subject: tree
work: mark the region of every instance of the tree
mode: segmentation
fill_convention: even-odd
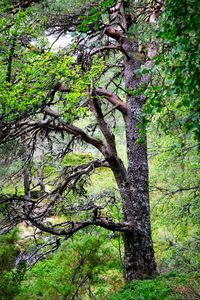
[[[167,134],[178,130],[177,135],[179,138],[179,143],[184,147],[188,140],[194,139],[199,145],[199,132],[200,134],[199,121],[200,117],[199,110],[199,71],[200,66],[199,57],[199,43],[200,13],[198,1],[194,0],[174,1],[166,0],[164,12],[159,20],[159,26],[157,30],[157,36],[159,43],[159,49],[158,54],[154,62],[153,75],[153,81],[148,90],[148,100],[146,103],[146,114],[147,118],[157,113],[157,120],[160,126]]]
[[[141,52],[135,26],[140,19],[141,10],[146,16],[155,21],[162,6],[161,1],[155,1],[154,6],[149,6],[146,2],[137,8],[137,1],[109,1],[89,2],[86,8],[81,8],[73,14],[63,26],[63,17],[53,16],[47,23],[48,28],[61,33],[77,30],[80,34],[77,50],[82,50],[77,58],[82,66],[78,66],[74,61],[63,53],[54,54],[40,45],[39,49],[29,43],[33,34],[28,30],[29,26],[28,21],[32,17],[37,18],[37,11],[25,12],[23,5],[7,9],[4,14],[11,14],[12,20],[2,25],[5,34],[11,37],[8,41],[10,49],[8,56],[3,56],[4,67],[1,73],[5,74],[2,89],[4,97],[0,108],[2,117],[1,132],[1,144],[15,140],[24,147],[20,156],[22,163],[27,162],[22,170],[23,177],[24,195],[17,190],[15,194],[2,196],[1,201],[4,205],[4,212],[5,216],[2,221],[2,232],[8,231],[13,226],[24,221],[41,231],[56,237],[51,243],[47,243],[47,253],[58,248],[63,238],[67,239],[77,232],[91,225],[99,226],[109,230],[122,232],[124,244],[124,269],[126,282],[136,278],[144,279],[153,277],[157,274],[151,235],[148,176],[147,144],[145,131],[141,123],[140,114],[146,99],[141,92],[148,83],[150,78],[149,74],[140,74],[141,65],[150,66],[155,47],[150,44],[150,49],[145,52],[145,57]],[[98,205],[90,199],[83,206],[79,205],[79,211],[87,211],[83,218],[77,221],[77,217],[73,220],[66,218],[64,222],[49,224],[47,218],[54,214],[61,203],[65,203],[68,191],[74,189],[79,195],[83,194],[83,184],[85,176],[101,166],[106,166],[112,170],[121,197],[122,207],[122,219],[119,223],[112,219],[101,216],[100,211],[105,208],[104,204]],[[40,191],[34,189],[33,170],[33,152],[42,145],[41,140],[45,137],[51,142],[58,134],[72,136],[66,148],[59,152],[66,154],[74,140],[77,139],[97,149],[100,154],[100,159],[93,159],[82,165],[64,169],[54,182],[54,186],[49,192],[44,185],[43,177]],[[119,156],[112,126],[109,121],[108,117],[113,111],[117,111],[122,115],[125,129],[128,166],[126,166]],[[92,133],[77,126],[77,119],[93,115],[96,124],[92,128]],[[108,70],[111,77],[110,81],[106,78],[107,87],[100,87]],[[104,58],[104,63],[95,64],[95,56]],[[94,133],[96,126],[101,131],[101,138],[95,137]],[[103,195],[103,199],[113,199],[108,195]],[[117,76],[122,78],[121,83],[116,80]],[[111,72],[112,68],[117,69],[117,73]],[[121,92],[114,93],[114,87]],[[97,47],[91,46],[95,40]],[[73,204],[67,210],[73,210]],[[35,1],[28,1],[26,6]],[[106,55],[111,60],[109,64]],[[100,41],[95,37],[101,37]],[[30,112],[26,111],[29,106]],[[40,246],[36,253],[41,250]]]

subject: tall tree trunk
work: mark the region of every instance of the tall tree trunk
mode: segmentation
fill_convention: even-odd
[[[156,276],[156,266],[154,256],[153,245],[151,235],[150,210],[149,203],[148,171],[147,148],[146,135],[143,136],[145,143],[138,143],[138,124],[140,124],[139,116],[145,100],[141,93],[137,96],[133,96],[133,93],[129,93],[126,100],[127,104],[127,115],[125,120],[126,126],[127,153],[128,157],[128,169],[126,179],[126,193],[124,194],[125,200],[125,218],[133,224],[133,231],[131,232],[124,233],[124,255],[125,277],[126,281],[129,281],[135,278],[150,278]],[[130,91],[135,91],[144,79],[135,77],[135,72],[139,69],[141,64],[140,61],[135,58],[137,52],[138,46],[136,42],[132,43],[125,40],[123,46],[128,55],[125,59],[125,79],[126,87]],[[129,199],[127,200],[127,194],[129,194]]]
[[[139,133],[138,125],[140,125],[140,113],[145,100],[141,93],[134,97],[134,93],[140,85],[142,83],[148,82],[149,76],[138,78],[137,72],[140,70],[141,64],[138,53],[138,45],[136,36],[129,31],[131,25],[135,23],[138,19],[133,14],[135,1],[119,1],[113,10],[112,20],[116,19],[115,11],[118,11],[118,15],[125,31],[125,34],[121,31],[114,27],[108,26],[104,33],[118,42],[121,50],[124,54],[124,75],[125,83],[128,94],[126,100],[126,112],[124,115],[126,131],[127,152],[128,160],[128,169],[127,171],[120,167],[120,163],[115,159],[108,160],[113,172],[121,194],[123,205],[123,217],[131,226],[132,230],[123,233],[124,241],[124,256],[125,280],[129,281],[135,278],[141,278],[141,279],[154,277],[157,274],[151,235],[150,209],[149,204],[148,170],[147,147],[146,135],[144,133],[144,143],[138,143]]]
[[[124,245],[124,268],[125,280],[127,282],[133,279],[145,279],[154,277],[157,274],[151,235],[150,210],[149,204],[148,181],[147,149],[146,144],[139,144],[133,138],[134,117],[131,113],[127,118],[126,123],[127,127],[127,141],[129,166],[127,172],[125,171],[121,161],[113,157],[110,158],[109,162],[119,188],[121,194],[123,207],[123,221],[127,222],[132,225],[132,230],[123,233]]]

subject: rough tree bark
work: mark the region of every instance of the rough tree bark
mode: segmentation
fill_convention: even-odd
[[[128,169],[124,172],[122,167],[120,171],[120,163],[117,169],[115,164],[109,163],[113,172],[120,191],[123,203],[123,219],[133,225],[132,230],[123,233],[124,245],[124,267],[125,279],[127,282],[133,279],[138,278],[142,279],[155,277],[157,273],[152,240],[151,233],[150,211],[149,198],[148,173],[147,144],[146,134],[143,135],[144,143],[138,143],[139,133],[138,125],[140,125],[140,115],[145,99],[141,94],[134,96],[133,92],[140,86],[142,82],[148,81],[148,76],[139,78],[136,75],[136,71],[140,69],[141,65],[141,61],[137,57],[137,53],[139,52],[137,39],[134,37],[131,39],[126,37],[118,30],[109,27],[104,33],[113,38],[120,44],[124,54],[124,78],[127,91],[129,91],[126,97],[126,112],[124,115],[126,135],[128,165]],[[130,16],[125,12],[122,1],[118,3],[122,6],[118,8],[122,17],[122,21],[125,31],[128,31],[130,24]],[[130,7],[126,7],[128,12]],[[127,2],[126,6],[130,5]]]
[[[149,203],[148,171],[147,148],[147,143],[146,136],[143,136],[145,143],[138,143],[137,141],[139,137],[138,130],[138,126],[140,123],[139,116],[145,100],[142,95],[134,96],[130,94],[126,97],[127,109],[127,114],[125,119],[128,163],[127,178],[127,184],[126,188],[130,194],[131,210],[126,210],[126,214],[129,221],[133,220],[135,227],[140,230],[127,233],[124,233],[124,242],[125,256],[124,260],[125,264],[125,272],[126,280],[128,281],[134,278],[146,278],[156,276],[156,266],[154,256],[153,245],[151,235],[150,210]],[[129,41],[124,42],[124,49],[129,54],[129,58],[125,58],[125,80],[126,86],[129,90],[133,91],[137,89],[141,82],[135,75],[135,70],[140,69],[140,62],[134,58],[134,53],[138,51],[136,42],[132,43]]]
[[[150,209],[149,202],[148,171],[147,148],[147,143],[146,136],[143,136],[145,142],[141,143],[138,143],[139,134],[138,131],[138,126],[140,123],[140,113],[145,100],[145,98],[140,94],[137,96],[133,96],[133,93],[129,93],[126,98],[127,109],[124,116],[125,124],[128,162],[128,169],[126,170],[115,152],[105,158],[109,163],[114,175],[121,194],[123,206],[123,221],[132,224],[132,230],[123,232],[124,246],[124,269],[125,279],[127,282],[133,279],[138,278],[142,279],[155,277],[157,273],[152,241],[151,234]],[[141,79],[137,79],[134,71],[140,69],[141,62],[135,59],[134,54],[138,51],[136,42],[133,43],[125,39],[122,45],[128,55],[125,58],[125,69],[124,76],[126,87],[129,91],[135,91],[141,83]],[[110,140],[112,145],[115,143]]]

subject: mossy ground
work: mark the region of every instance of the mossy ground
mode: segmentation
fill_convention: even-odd
[[[186,299],[191,300],[195,300],[200,299],[200,275],[196,273],[188,274],[178,273],[174,272],[164,273],[154,279],[141,281],[142,280],[135,280],[130,283],[123,289],[112,295],[109,300],[160,300],[164,299],[167,300],[177,299],[182,300]]]

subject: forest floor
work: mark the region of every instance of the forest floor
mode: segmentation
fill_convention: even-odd
[[[179,273],[172,271],[173,272],[164,273],[152,280],[144,280],[146,281],[135,280],[133,281],[123,289],[112,295],[109,300],[163,300],[161,299],[170,300],[175,299],[186,300],[184,299],[193,300],[200,300],[200,274],[195,273],[186,275],[188,274]]]

